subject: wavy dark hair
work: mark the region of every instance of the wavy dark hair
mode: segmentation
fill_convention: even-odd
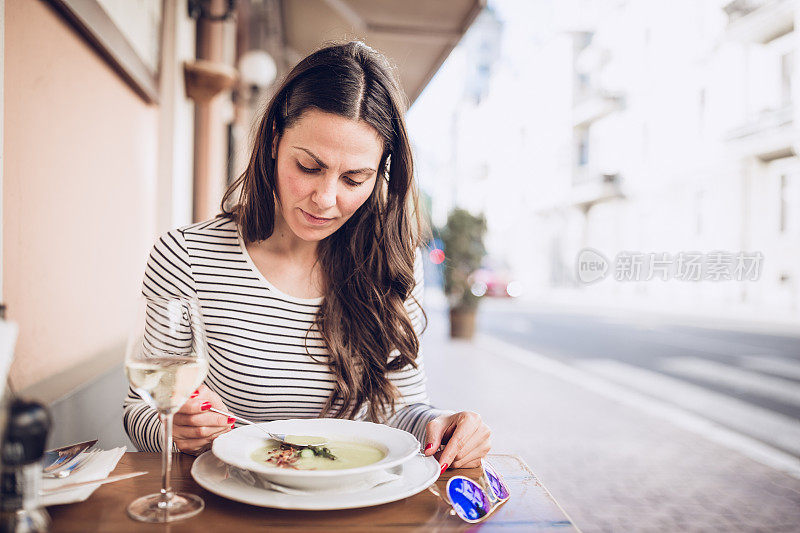
[[[383,140],[383,149],[374,188],[369,198],[340,229],[319,243],[318,259],[326,291],[315,322],[329,352],[329,365],[337,381],[321,415],[354,418],[366,406],[369,419],[383,421],[393,413],[398,392],[387,377],[388,372],[416,365],[419,341],[405,304],[413,295],[415,254],[421,240],[422,225],[413,176],[412,153],[403,115],[407,105],[391,66],[383,55],[361,42],[355,41],[325,47],[304,58],[288,73],[267,105],[255,135],[253,150],[246,170],[229,187],[222,200],[222,216],[236,220],[245,243],[262,241],[273,233],[277,192],[275,162],[271,157],[273,140],[298,121],[304,112],[312,108],[370,124]]]

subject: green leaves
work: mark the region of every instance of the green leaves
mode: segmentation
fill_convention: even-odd
[[[476,216],[463,209],[456,208],[449,214],[447,222],[441,233],[445,251],[445,268],[444,272],[445,290],[451,301],[451,307],[458,308],[476,308],[479,298],[472,294],[471,289],[470,275],[476,270],[480,268],[482,260],[486,253],[483,240],[487,229],[485,217],[482,215]]]

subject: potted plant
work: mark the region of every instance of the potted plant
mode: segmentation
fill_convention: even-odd
[[[441,233],[445,255],[444,283],[450,306],[450,331],[451,337],[472,339],[475,329],[475,320],[479,298],[472,292],[471,274],[479,268],[486,253],[483,240],[486,230],[486,221],[483,215],[476,216],[463,209],[456,208],[448,216],[447,222]]]

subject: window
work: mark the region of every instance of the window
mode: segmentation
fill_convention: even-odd
[[[577,154],[577,165],[581,167],[588,165],[589,151],[589,132],[588,128],[581,128],[578,133]]]
[[[579,72],[577,75],[577,85],[576,98],[580,100],[586,97],[590,94],[591,84],[591,80],[589,74],[584,72]]]
[[[779,229],[780,233],[785,233],[787,229],[788,196],[787,178],[787,174],[780,175],[779,194]]]
[[[140,0],[136,2],[121,2],[117,0],[50,0],[50,2],[75,28],[118,72],[124,73],[123,78],[147,103],[157,103],[159,87],[158,73],[160,64],[161,46],[161,31],[163,15],[163,6],[161,0]]]
[[[781,56],[780,71],[781,69],[781,105],[786,106],[792,104],[792,92],[794,81],[794,51],[789,51],[789,52]]]

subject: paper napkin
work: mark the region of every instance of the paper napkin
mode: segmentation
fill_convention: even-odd
[[[44,478],[41,485],[43,491],[54,489],[69,484],[106,478],[115,468],[127,448],[123,446],[109,450],[100,451],[81,468],[65,478],[60,479]],[[90,485],[40,496],[40,505],[45,506],[67,504],[86,500],[100,485]]]

